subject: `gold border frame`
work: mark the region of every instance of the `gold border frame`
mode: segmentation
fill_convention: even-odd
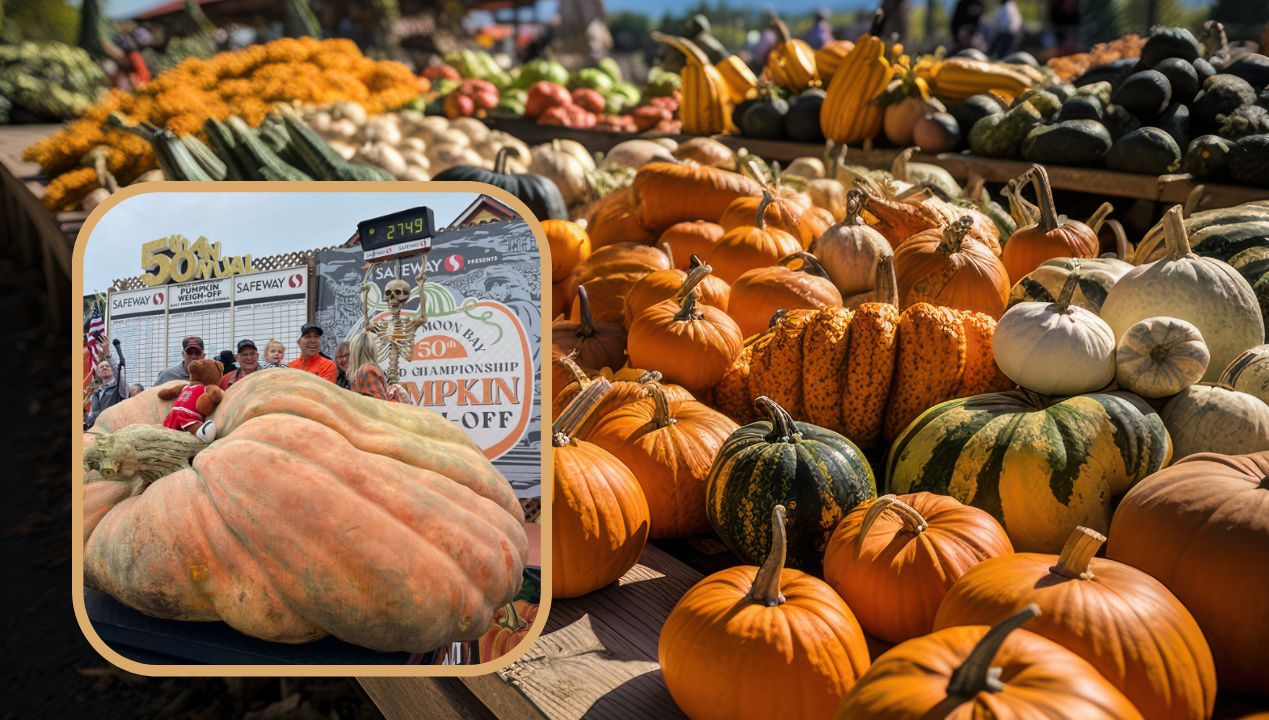
[[[83,549],[84,471],[80,459],[83,453],[83,402],[72,382],[72,578],[73,606],[76,619],[87,641],[105,660],[125,671],[150,677],[219,677],[224,676],[305,677],[470,677],[490,674],[515,662],[540,637],[551,608],[551,503],[553,496],[553,468],[550,442],[552,374],[545,371],[545,353],[540,353],[541,418],[543,438],[541,454],[542,513],[539,523],[541,532],[542,594],[537,615],[525,638],[507,653],[493,661],[472,665],[151,665],[127,659],[111,648],[96,632],[88,618],[84,600]],[[109,210],[128,198],[147,193],[220,193],[225,192],[298,193],[410,193],[463,192],[488,195],[516,211],[529,225],[538,243],[542,280],[540,349],[545,349],[549,325],[549,293],[553,282],[548,241],[539,221],[522,201],[499,187],[471,181],[424,182],[416,181],[349,182],[345,181],[300,182],[256,182],[246,181],[190,182],[161,181],[128,186],[111,195],[91,212],[78,233],[72,255],[72,298],[83,296],[83,262],[87,243],[97,223]],[[82,302],[72,302],[72,377],[83,377],[82,331],[84,316]]]

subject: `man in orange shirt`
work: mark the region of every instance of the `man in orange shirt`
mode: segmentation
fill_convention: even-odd
[[[310,323],[302,326],[301,335],[297,343],[300,350],[300,356],[289,364],[290,368],[297,369],[315,374],[333,383],[337,383],[337,368],[334,362],[320,354],[321,338],[323,331],[320,326]]]

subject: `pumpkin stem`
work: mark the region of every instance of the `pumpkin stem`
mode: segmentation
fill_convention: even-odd
[[[1188,218],[1194,212],[1199,209],[1202,200],[1206,192],[1206,188],[1205,184],[1198,184],[1187,195],[1183,208],[1184,217]]]
[[[787,43],[790,41],[789,31],[786,24],[780,18],[773,18],[771,25],[772,28],[776,34],[778,43],[782,44]]]
[[[577,291],[580,313],[580,325],[575,335],[580,338],[589,338],[595,335],[595,331],[593,317],[586,290],[583,285],[579,285]]]
[[[885,13],[879,6],[874,15],[869,31],[869,35],[876,37],[880,36],[884,21]]]
[[[599,377],[588,383],[568,404],[555,420],[552,427],[552,445],[557,448],[569,445],[574,435],[612,387],[611,383],[607,378]]]
[[[188,466],[191,459],[208,444],[191,433],[162,427],[157,425],[135,424],[101,435],[93,445],[84,452],[83,461],[85,469],[98,471],[104,479],[133,483],[133,495],[140,494],[151,483]]]
[[[1019,228],[1034,224],[1038,224],[1039,220],[1038,215],[1039,209],[1024,198],[1021,191],[1022,186],[1030,179],[1029,172],[1008,181],[1000,193],[1007,198],[1010,214],[1015,223]]]
[[[893,159],[890,170],[892,176],[901,181],[909,182],[908,171],[908,162],[918,149],[915,147],[909,147],[900,151]]]
[[[1099,233],[1103,223],[1107,220],[1114,209],[1113,204],[1104,201],[1085,223],[1095,234]]]
[[[1180,206],[1173,206],[1166,212],[1161,221],[1163,228],[1167,258],[1171,260],[1176,260],[1192,254],[1191,249]]]
[[[780,590],[780,582],[786,559],[787,543],[785,526],[786,510],[783,505],[776,505],[772,511],[771,549],[764,563],[758,570],[746,598],[749,602],[771,607],[783,604],[786,600]]]
[[[754,402],[757,408],[766,413],[772,425],[772,432],[764,438],[769,442],[779,442],[794,443],[802,439],[802,434],[798,429],[792,416],[775,401],[766,396],[759,396]]]
[[[961,664],[952,674],[947,687],[947,695],[958,698],[971,698],[981,692],[1000,692],[1004,690],[1004,685],[1000,680],[1001,668],[990,666],[993,660],[1010,633],[1041,614],[1038,604],[1032,603],[1002,621],[988,630]]]
[[[757,217],[755,226],[760,230],[765,228],[765,212],[767,207],[774,199],[770,192],[764,189],[763,196],[757,210]]]
[[[1047,173],[1043,166],[1037,164],[1032,166],[1031,177],[1036,190],[1038,204],[1040,213],[1039,226],[1046,233],[1055,229],[1060,226]]]
[[[1053,304],[1058,312],[1066,312],[1072,302],[1075,292],[1078,287],[1081,277],[1079,260],[1072,261],[1072,268],[1063,284],[1057,299]]]
[[[868,199],[863,191],[853,188],[847,192],[846,199],[846,213],[841,224],[853,226],[865,224],[861,216]]]
[[[677,422],[670,411],[668,399],[662,386],[656,382],[646,384],[644,394],[652,398],[655,407],[652,422],[655,428],[663,428]]]
[[[505,145],[498,150],[495,157],[493,171],[495,173],[505,173],[507,160],[514,150],[510,145]]]
[[[801,260],[802,264],[798,271],[821,277],[828,278],[828,274],[816,257],[811,253],[804,251],[799,251],[786,256],[779,260],[777,264],[781,266],[787,267],[796,260]]]
[[[643,385],[650,383],[659,383],[662,378],[661,371],[651,370],[643,373],[634,381],[638,384]]]
[[[871,504],[861,525],[858,537],[861,542],[865,538],[879,518],[888,510],[892,511],[902,520],[905,531],[918,535],[929,527],[925,518],[914,508],[900,500],[897,495],[888,494],[879,498]]]
[[[696,287],[712,272],[712,266],[704,263],[700,263],[697,257],[698,264],[687,272],[684,280],[676,294],[675,299],[680,305],[684,305],[689,295],[694,297],[699,294]]]
[[[670,244],[666,241],[662,241],[659,245],[659,247],[666,256],[671,268],[675,267],[674,256]]]
[[[1127,238],[1126,233],[1122,225],[1118,220],[1112,219],[1108,219],[1105,223],[1110,229],[1115,238],[1116,255],[1119,259],[1130,263],[1133,251]]]
[[[1086,527],[1079,526],[1069,536],[1059,556],[1058,563],[1050,568],[1051,573],[1073,579],[1092,580],[1094,575],[1090,567],[1091,560],[1107,539],[1104,535]]]
[[[685,322],[699,319],[704,315],[696,310],[697,297],[698,293],[693,289],[689,289],[686,295],[679,301],[681,306],[679,311],[675,314],[674,318],[676,321]]]
[[[575,381],[581,388],[590,383],[591,379],[575,360],[579,354],[578,348],[575,348],[567,354],[557,359],[557,361],[566,368],[573,377]]]
[[[944,228],[942,240],[939,245],[939,249],[949,254],[960,253],[965,238],[973,223],[972,217],[968,215],[963,215]]]
[[[893,255],[888,254],[880,257],[878,261],[874,294],[876,301],[898,307],[899,302]]]

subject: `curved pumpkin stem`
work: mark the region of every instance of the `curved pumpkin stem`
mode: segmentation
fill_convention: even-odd
[[[1079,526],[1069,536],[1059,556],[1058,563],[1050,568],[1051,573],[1072,579],[1091,580],[1094,576],[1090,566],[1091,560],[1106,541],[1106,536],[1086,527]]]
[[[776,264],[787,268],[794,260],[802,260],[802,265],[797,271],[805,272],[809,274],[825,278],[829,277],[822,265],[814,255],[805,251],[799,251],[781,258]]]
[[[900,500],[897,495],[889,494],[877,499],[869,508],[861,525],[858,537],[861,542],[866,537],[879,518],[887,511],[892,511],[902,520],[905,531],[916,534],[925,531],[928,527],[928,521],[914,508]]]
[[[1182,215],[1182,210],[1180,206],[1173,206],[1166,212],[1161,221],[1163,227],[1166,251],[1168,260],[1175,260],[1193,254]]]
[[[1132,262],[1133,249],[1128,240],[1124,229],[1122,225],[1118,220],[1112,219],[1108,219],[1105,224],[1111,229],[1112,233],[1115,237],[1116,254],[1119,259],[1128,262]]]
[[[878,302],[899,306],[897,282],[895,272],[893,255],[888,254],[878,258],[876,285],[874,295]]]
[[[637,384],[644,385],[650,383],[659,383],[662,378],[662,372],[654,370],[649,370],[641,374],[635,381]]]
[[[651,34],[653,40],[669,45],[685,55],[688,60],[706,66],[712,66],[707,56],[701,48],[687,38],[666,34],[654,30]]]
[[[780,589],[780,581],[786,558],[787,548],[787,541],[785,528],[786,510],[783,505],[776,505],[772,511],[772,540],[771,549],[765,561],[756,574],[746,598],[749,602],[771,607],[785,603],[785,599]]]
[[[1102,226],[1114,210],[1114,206],[1108,202],[1103,202],[1085,223],[1095,234],[1099,233]]]
[[[1053,304],[1059,312],[1066,312],[1072,302],[1075,292],[1078,287],[1081,276],[1079,263],[1077,260],[1072,263],[1074,265],[1063,284],[1058,297]]]
[[[991,628],[975,646],[959,667],[953,672],[947,687],[947,695],[959,698],[970,698],[981,692],[1000,692],[1004,690],[1004,684],[1000,681],[1001,667],[992,667],[991,663],[1010,633],[1041,614],[1038,604],[1032,603]]]
[[[843,225],[855,226],[865,224],[862,218],[862,213],[868,200],[868,196],[862,191],[854,187],[846,193],[846,214],[842,221]]]
[[[1007,200],[1011,217],[1019,228],[1039,223],[1039,207],[1026,200],[1022,193],[1022,187],[1031,180],[1029,171],[1023,175],[1010,179],[1002,189],[1001,193]]]
[[[1192,188],[1187,196],[1183,206],[1183,215],[1187,218],[1200,208],[1203,197],[1206,193],[1206,188],[1205,184],[1199,184]]]
[[[1031,177],[1036,191],[1039,208],[1039,226],[1044,232],[1048,232],[1060,226],[1047,173],[1043,166],[1036,164],[1031,167]]]
[[[765,213],[766,209],[774,199],[772,195],[769,191],[764,189],[763,197],[758,207],[755,227],[761,230],[765,228]]]
[[[676,321],[687,322],[701,318],[704,315],[696,309],[697,298],[697,294],[694,290],[690,290],[683,298],[680,302],[681,306],[679,311],[675,314],[674,318]]]
[[[568,404],[555,420],[552,427],[552,444],[556,449],[572,444],[574,435],[612,387],[611,382],[606,378],[601,377],[591,380]]]
[[[712,266],[704,263],[700,263],[698,258],[698,264],[687,272],[684,281],[675,295],[674,298],[681,306],[685,305],[689,295],[694,298],[698,295],[697,287],[712,271]]]
[[[566,368],[573,377],[575,382],[582,388],[593,381],[578,364],[576,360],[579,354],[578,348],[575,348],[567,354],[557,359],[557,361]]]
[[[646,384],[644,394],[652,398],[654,405],[654,411],[652,422],[656,428],[663,428],[678,421],[673,416],[669,407],[669,401],[663,388],[657,381]]]
[[[905,182],[910,182],[908,175],[908,164],[911,158],[917,151],[917,147],[908,147],[900,151],[893,159],[890,170],[892,176],[898,180]]]
[[[511,145],[504,145],[497,151],[494,162],[493,173],[505,173],[507,160],[513,152],[518,153]]]
[[[589,338],[594,336],[595,332],[593,317],[589,301],[587,292],[584,285],[579,285],[577,289],[577,295],[579,304],[580,324],[575,336],[582,338]]]
[[[669,262],[671,268],[675,267],[674,257],[671,246],[668,241],[661,241],[658,246],[661,251],[665,254]]]
[[[106,479],[133,483],[132,496],[139,494],[151,483],[169,474],[190,466],[191,459],[209,444],[191,433],[153,425],[135,424],[101,435],[93,445],[84,452],[83,461],[85,469],[97,471]]]
[[[959,253],[961,249],[966,236],[973,224],[972,216],[964,215],[944,228],[942,240],[939,245],[939,249],[949,254]]]
[[[779,442],[794,443],[802,439],[802,434],[798,429],[792,416],[775,401],[766,396],[759,396],[754,402],[757,408],[766,413],[772,425],[772,431],[765,439],[769,442]]]

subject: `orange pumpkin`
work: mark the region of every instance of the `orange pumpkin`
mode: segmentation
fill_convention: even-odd
[[[681,270],[687,270],[692,254],[703,258],[707,257],[724,235],[724,230],[718,223],[702,220],[678,222],[666,229],[657,240],[657,245],[671,255],[673,266]]]
[[[939,604],[950,586],[969,569],[986,558],[1010,554],[1014,550],[1004,530],[990,514],[946,496],[923,492],[899,496],[890,494],[857,506],[839,523],[828,544],[824,560],[825,578],[851,606],[862,626],[869,634],[892,644],[930,633]]]
[[[740,328],[743,337],[748,337],[768,328],[773,314],[779,309],[818,308],[842,305],[842,297],[814,256],[804,252],[798,252],[781,259],[776,265],[746,271],[733,284],[731,291],[734,302],[729,305],[729,313]]]
[[[723,443],[738,425],[727,417],[690,398],[673,398],[656,382],[646,385],[647,398],[625,404],[602,417],[588,435],[588,439],[608,451],[630,468],[638,479],[648,502],[651,520],[650,538],[688,537],[705,533],[710,527],[705,508],[706,482],[715,456]]]
[[[552,400],[553,413],[558,416],[581,391],[585,387],[598,378],[603,378],[611,382],[611,387],[573,434],[580,439],[589,439],[589,433],[599,421],[613,411],[644,398],[648,384],[657,383],[670,400],[692,400],[693,395],[677,384],[661,384],[662,374],[657,371],[645,371],[625,368],[615,371],[603,369],[591,377],[564,358],[560,361],[569,364],[574,374],[573,378]]]
[[[614,322],[597,323],[592,316],[587,288],[579,285],[577,300],[580,318],[576,321],[557,319],[552,324],[552,349],[557,356],[576,351],[576,362],[583,368],[621,367],[625,362],[626,331],[621,324]]]
[[[569,281],[571,294],[575,296],[577,287],[584,284],[588,289],[593,318],[597,322],[622,322],[624,318],[625,299],[634,283],[653,271],[669,268],[669,259],[658,249],[640,244],[623,242],[598,249],[578,265]],[[575,298],[569,316],[573,320],[580,320],[580,305]]]
[[[1082,720],[1137,720],[1143,717],[1127,698],[1084,660],[1054,642],[1019,627],[1042,612],[1033,604],[992,626],[957,626],[904,642],[881,655],[848,694],[837,711],[836,719],[885,718],[889,720],[971,720],[1026,720],[1034,718],[1078,718]]]
[[[1127,493],[1113,515],[1107,557],[1147,572],[1174,593],[1195,618],[1212,650],[1221,690],[1264,694],[1269,691],[1269,614],[1264,607],[1269,590],[1269,480],[1269,452],[1233,456],[1197,452],[1144,479]]]
[[[548,240],[551,258],[552,276],[554,282],[566,279],[580,262],[590,255],[591,249],[590,239],[585,229],[573,222],[567,220],[549,219],[541,222],[542,228]]]
[[[984,245],[966,236],[972,222],[966,215],[948,227],[923,231],[902,242],[894,252],[894,270],[901,309],[922,302],[984,313],[998,320],[1004,312],[1010,288],[1007,272],[999,259]]]
[[[623,187],[602,197],[592,206],[587,218],[587,230],[590,240],[592,252],[599,249],[613,244],[630,242],[641,244],[649,244],[656,238],[656,234],[646,229],[640,224],[632,188]],[[556,276],[554,282],[562,281],[562,276]]]
[[[193,454],[164,452],[194,436],[145,423],[119,424],[130,417],[153,417],[156,394],[145,393],[116,406],[92,446],[95,467],[116,480],[88,484],[109,487],[139,478],[128,469],[138,458],[148,464],[141,494],[85,492],[85,516],[98,518],[83,546],[84,583],[147,615],[171,619],[224,622],[243,633],[275,642],[303,643],[330,635],[377,651],[421,651],[453,641],[478,639],[491,623],[494,610],[517,595],[529,551],[522,510],[509,483],[459,427],[438,414],[410,404],[385,402],[348,392],[311,373],[284,368],[249,374],[228,390],[213,415],[218,439]]]
[[[689,287],[686,296],[681,302],[673,299],[663,301],[644,310],[631,324],[629,334],[631,364],[660,370],[667,380],[678,383],[694,394],[715,385],[740,352],[744,339],[737,324],[723,310],[698,304],[696,291]]]
[[[867,198],[865,205],[866,213],[872,216],[868,224],[879,232],[895,247],[908,238],[925,230],[940,229],[965,216],[971,217],[972,223],[966,236],[980,242],[996,254],[1000,253],[1001,245],[998,229],[988,216],[975,208],[965,207],[944,201],[927,189],[914,187],[892,198],[871,190],[865,186],[863,190]]]
[[[1035,553],[1018,553],[984,560],[964,574],[948,591],[935,618],[935,628],[986,623],[1035,602],[1044,614],[1030,626],[1031,630],[1066,647],[1092,664],[1105,678],[1122,691],[1146,718],[1199,720],[1212,716],[1217,683],[1211,652],[1194,618],[1163,584],[1136,568],[1111,560],[1093,558],[1106,537],[1081,526],[1073,532],[1059,556]]]
[[[552,506],[552,593],[555,598],[579,597],[599,589],[617,580],[635,565],[645,545],[649,527],[648,505],[638,481],[627,467],[602,448],[573,436],[612,385],[601,377],[586,387],[555,421],[552,430],[554,492]]]
[[[641,226],[658,234],[676,223],[699,219],[716,221],[737,197],[762,195],[761,185],[741,174],[713,167],[663,162],[652,162],[640,167],[631,186],[637,215]]]
[[[779,717],[800,718],[827,718],[870,663],[865,638],[848,605],[822,580],[797,570],[784,568],[786,547],[784,506],[776,505],[772,513],[772,541],[770,554],[762,567],[742,566],[725,569],[700,581],[683,595],[662,625],[658,643],[658,656],[665,684],[676,704],[694,720],[768,720]]]
[[[1020,227],[1011,234],[1002,253],[1002,259],[1010,280],[1020,280],[1046,260],[1059,257],[1086,258],[1096,258],[1100,251],[1100,243],[1096,234],[1084,223],[1073,220],[1059,221],[1055,208],[1047,172],[1041,165],[1033,165],[1029,172],[1036,190],[1039,207],[1039,219],[1037,223]]]
[[[646,308],[669,298],[682,299],[693,286],[698,290],[700,303],[726,311],[729,303],[730,285],[710,273],[711,267],[701,263],[698,257],[693,256],[691,269],[687,272],[676,269],[659,270],[645,276],[634,284],[627,296],[624,317],[627,326]]]
[[[765,225],[765,208],[773,199],[770,193],[765,193],[763,199],[755,213],[754,225],[740,226],[726,232],[706,259],[718,276],[728,283],[733,283],[747,270],[773,265],[783,258],[802,249],[800,241],[788,231]]]

